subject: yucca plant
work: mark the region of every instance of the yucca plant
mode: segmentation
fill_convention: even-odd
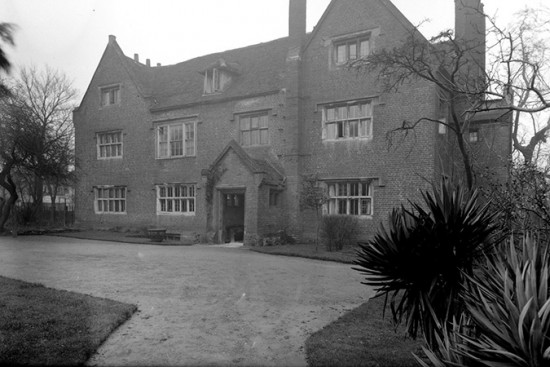
[[[488,205],[480,205],[477,191],[472,192],[465,190],[459,186],[455,187],[448,181],[442,181],[438,188],[434,186],[432,192],[422,192],[423,203],[411,203],[412,209],[395,209],[390,215],[388,227],[382,226],[371,241],[360,244],[355,269],[366,275],[366,280],[362,283],[374,287],[378,294],[389,297],[393,319],[397,324],[405,320],[408,333],[414,338],[421,329],[429,345],[435,347],[437,343],[435,334],[443,329],[443,324],[462,313],[463,305],[459,296],[464,280],[464,274],[472,275],[475,262],[483,256],[485,250],[497,240],[498,231],[495,225],[495,214],[490,213]]]
[[[522,241],[521,248],[517,251],[513,240],[509,241],[507,250],[489,257],[479,276],[468,276],[468,291],[465,295],[467,311],[471,316],[479,335],[475,338],[464,336],[464,343],[469,350],[468,354],[488,366],[550,366],[550,300],[549,277],[550,258],[547,244],[542,246],[527,236]]]
[[[451,366],[488,366],[492,367],[511,366],[550,366],[550,298],[549,279],[550,256],[548,244],[542,246],[528,237],[524,237],[519,250],[513,239],[504,247],[487,256],[486,263],[473,275],[468,275],[465,284],[466,290],[463,294],[466,306],[463,319],[467,322],[454,323],[452,330],[443,332],[443,337],[437,337],[437,344],[429,349],[424,348],[425,355],[433,367]],[[428,363],[415,356],[422,366],[427,367]]]

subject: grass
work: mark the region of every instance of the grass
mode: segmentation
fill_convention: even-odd
[[[330,252],[325,249],[324,245],[320,244],[316,250],[316,244],[295,244],[291,245],[270,246],[254,247],[250,247],[250,250],[263,253],[288,256],[300,257],[323,260],[334,261],[351,264],[356,257],[355,253],[357,248],[355,247],[346,247],[340,251],[334,251]]]
[[[337,320],[311,335],[306,342],[306,352],[309,366],[401,366],[418,366],[412,354],[423,356],[421,348],[422,342],[407,338],[403,327],[395,328],[391,321],[391,312],[388,308],[383,318],[384,297],[372,299],[355,309],[347,313]],[[352,264],[356,257],[356,247],[345,248],[341,251],[329,252],[320,244],[316,250],[315,244],[298,244],[294,245],[251,247],[251,250],[264,253],[334,261]]]
[[[387,308],[385,318],[381,317],[384,305],[384,297],[378,297],[371,300],[346,314],[337,320],[311,335],[306,341],[306,353],[309,366],[362,366],[366,367],[405,366],[418,366],[412,354],[423,356],[421,341],[407,338],[403,327],[395,328],[391,321],[391,311]]]
[[[38,284],[0,277],[0,365],[82,365],[120,324],[130,318],[137,308],[133,305],[71,292],[48,288]]]

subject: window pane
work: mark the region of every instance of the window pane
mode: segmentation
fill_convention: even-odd
[[[250,131],[244,131],[242,134],[242,144],[243,146],[247,146],[250,145]]]
[[[250,128],[250,117],[241,117],[240,123],[241,125],[241,130],[249,130]]]
[[[171,150],[170,148],[170,155],[173,156],[182,156],[183,154],[183,142],[181,141],[174,141],[170,143]]]
[[[363,198],[365,199],[361,199],[361,215],[371,215],[372,213],[371,199],[367,198]]]
[[[191,212],[195,212],[195,203],[194,199],[191,199],[188,201],[189,207],[188,211]]]
[[[354,41],[354,43],[349,44],[349,59],[352,60],[356,59],[357,57],[357,45]]]
[[[182,186],[182,197],[187,197],[188,195],[187,190],[188,192],[188,187],[186,186]]]
[[[125,206],[125,201],[123,201],[125,200],[121,201],[121,212],[125,212],[126,211]]]
[[[255,116],[256,117],[251,117],[250,122],[251,120],[251,129],[257,129],[259,126],[259,117]]]
[[[349,184],[350,192],[349,196],[359,196],[359,183],[351,183]]]
[[[359,135],[359,121],[355,120],[351,120],[350,122],[349,120],[349,137],[358,137]]]
[[[267,114],[265,115],[260,116],[260,120],[259,127],[262,128],[268,128],[268,118]]]
[[[159,126],[158,133],[159,142],[167,142],[168,140],[168,128],[164,126],[160,127]]]
[[[369,40],[364,40],[360,41],[360,57],[365,57],[369,55],[370,51],[370,49]]]
[[[251,140],[250,145],[258,145],[259,143],[259,130],[252,130],[251,133]]]
[[[347,196],[347,184],[345,183],[342,183],[338,184],[338,196]]]
[[[166,201],[165,199],[161,199],[160,202],[161,211],[164,212],[166,211]]]
[[[182,212],[188,212],[188,204],[187,206],[188,200],[182,200]]]
[[[346,58],[346,45],[344,44],[342,45],[338,45],[336,48],[336,62],[339,64],[344,63],[347,61]]]
[[[338,199],[338,214],[347,214],[347,200],[345,199]]]
[[[336,122],[337,130],[337,137],[340,138],[344,137],[344,123],[342,122],[338,122],[337,124]]]
[[[347,107],[345,106],[341,106],[343,107],[338,107],[338,119],[342,120],[347,118]]]
[[[336,117],[335,116],[335,109],[333,108],[327,108],[326,113],[327,122],[328,121],[334,121]]]
[[[359,215],[359,199],[353,199],[349,201],[350,206],[349,213],[351,215]]]
[[[173,141],[182,141],[183,139],[183,126],[181,125],[174,125],[170,127],[170,140]]]

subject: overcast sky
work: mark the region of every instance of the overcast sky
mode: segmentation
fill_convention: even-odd
[[[90,81],[108,41],[108,35],[114,35],[125,54],[131,58],[137,52],[142,62],[149,58],[152,64],[173,64],[207,54],[264,42],[287,36],[288,32],[288,0],[0,0],[0,22],[9,22],[18,25],[15,35],[16,47],[6,50],[15,67],[12,72],[16,74],[18,65],[40,67],[47,65],[62,71],[72,80],[82,96]],[[431,21],[421,29],[428,38],[441,30],[454,27],[454,0],[393,0],[393,2],[414,25],[426,19]],[[508,22],[513,13],[527,6],[540,6],[542,0],[483,0],[486,12]],[[330,0],[308,0],[307,31],[311,30],[322,15]]]

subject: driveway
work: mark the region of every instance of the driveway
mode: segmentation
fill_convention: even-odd
[[[43,284],[50,287],[68,290],[135,304],[140,310],[133,317],[113,333],[93,357],[88,361],[89,365],[240,365],[277,366],[306,365],[304,343],[310,334],[367,300],[373,293],[365,286],[360,284],[361,276],[348,265],[322,261],[262,254],[249,251],[245,248],[228,248],[203,245],[174,247],[128,244],[56,237],[39,236],[35,237],[0,237],[0,275]]]

